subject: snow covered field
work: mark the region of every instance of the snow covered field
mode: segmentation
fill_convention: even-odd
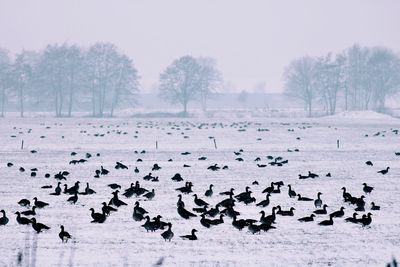
[[[17,266],[17,254],[22,252],[22,266],[152,266],[161,260],[164,266],[383,266],[395,256],[400,257],[400,157],[394,154],[400,151],[400,134],[396,135],[392,130],[400,128],[400,120],[368,113],[363,115],[346,114],[316,119],[297,119],[203,120],[194,119],[182,120],[92,119],[82,118],[60,119],[50,118],[0,119],[0,208],[5,210],[10,221],[6,226],[0,226],[0,266]],[[217,194],[235,187],[235,193],[243,192],[248,185],[258,202],[266,198],[262,191],[273,181],[283,181],[282,194],[272,194],[270,205],[262,209],[253,203],[246,205],[239,203],[234,207],[241,213],[240,218],[260,219],[260,209],[271,215],[272,206],[280,205],[285,210],[295,207],[294,217],[276,216],[276,229],[253,235],[246,228],[240,231],[231,226],[232,218],[224,217],[225,223],[208,229],[199,224],[200,216],[186,221],[178,215],[176,205],[178,192],[173,189],[183,186],[185,182],[175,182],[170,179],[178,171],[184,179],[193,183],[193,191],[213,206],[225,198]],[[127,199],[120,194],[120,199],[128,203],[109,216],[104,224],[92,224],[89,208],[100,211],[102,202],[111,199],[113,190],[106,186],[111,183],[119,183],[124,190],[137,180],[147,189],[156,189],[153,201],[144,201],[143,197]],[[370,211],[371,200],[382,207],[380,211],[372,211],[372,224],[368,227],[344,222],[345,218],[352,216],[355,207],[343,202],[341,187],[345,186],[354,196],[361,196],[364,181],[375,188],[366,198],[366,213]],[[313,202],[300,202],[288,196],[287,184],[291,184],[296,192],[314,199],[318,191],[323,192],[322,199],[328,206],[329,213],[345,207],[345,214],[343,218],[335,218],[333,226],[321,227],[316,223],[329,218],[325,215],[318,215],[312,223],[300,223],[297,219],[311,214],[315,209]],[[48,195],[55,189],[40,189],[45,185],[57,185],[55,178],[44,178],[45,173],[54,174],[65,170],[70,172],[66,182],[70,186],[79,180],[83,191],[86,181],[98,193],[90,196],[80,195],[76,205],[68,203],[69,195],[54,196]],[[37,220],[52,228],[37,235],[30,226],[17,225],[14,212],[26,210],[16,203],[24,197],[31,200],[35,196],[51,205],[38,211]],[[175,235],[171,242],[165,242],[160,235],[162,229],[150,234],[141,226],[144,222],[132,221],[133,204],[138,200],[153,218],[160,213],[164,221],[170,222]],[[287,159],[289,163],[281,167],[271,165],[261,169],[256,164],[268,164],[267,155]],[[73,237],[68,243],[62,243],[58,236],[61,223]],[[183,240],[178,236],[190,234],[192,228],[197,228],[198,241]],[[93,155],[85,164],[69,165],[70,160],[84,158],[87,151]],[[298,180],[298,174],[306,174],[309,170],[321,176],[315,179]],[[94,173],[101,165],[111,171],[108,175],[94,178]],[[214,163],[230,166],[227,170],[211,171],[206,168]],[[183,195],[186,209],[194,208],[193,195]],[[144,181],[142,177],[150,172],[159,178],[159,182]],[[213,197],[208,198],[203,195],[211,183],[215,185]],[[114,170],[116,160],[126,164],[129,170]],[[242,162],[235,160],[238,149],[243,149]],[[29,168],[38,168],[37,177],[31,178]],[[390,166],[389,174],[382,175],[376,172]],[[163,169],[151,172],[154,162]],[[146,154],[134,154],[135,150],[145,150]],[[366,166],[366,160],[371,160],[375,166]],[[214,137],[217,145],[216,150],[210,137]],[[204,162],[197,159],[201,156],[208,157]],[[20,172],[18,167],[24,167],[27,172]],[[12,162],[15,166],[7,167],[7,162]],[[324,177],[329,171],[333,177]],[[287,152],[297,148],[300,152]],[[340,149],[335,145],[340,139]],[[256,180],[260,185],[251,185]],[[20,149],[24,139],[24,150]],[[76,156],[69,155],[75,150]],[[186,151],[192,154],[181,155]],[[257,156],[262,160],[255,162]],[[139,173],[133,171],[137,166]]]

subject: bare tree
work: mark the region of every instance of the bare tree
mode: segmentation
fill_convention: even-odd
[[[5,108],[7,97],[7,91],[10,86],[11,70],[11,64],[10,59],[8,53],[9,52],[5,50],[0,48],[0,98],[1,112],[0,116],[3,117],[5,116]]]
[[[284,74],[285,86],[285,92],[289,95],[301,99],[304,103],[305,109],[310,117],[312,113],[313,102],[317,94],[315,83],[316,71],[316,63],[314,59],[310,57],[306,56],[299,59],[293,60],[290,64],[286,69]]]
[[[213,93],[215,93],[217,88],[221,86],[222,82],[222,77],[220,71],[216,67],[216,61],[211,58],[198,58],[197,61],[200,66],[200,99],[202,110],[206,112],[207,106],[207,101]]]

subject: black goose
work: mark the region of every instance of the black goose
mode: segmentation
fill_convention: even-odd
[[[340,210],[334,212],[330,214],[330,216],[335,217],[343,217],[344,215],[344,209],[346,208],[342,207],[341,206]]]
[[[78,200],[78,194],[79,193],[75,192],[74,196],[69,197],[67,201],[71,203],[72,204],[76,204],[76,203]]]
[[[249,189],[251,188],[248,186],[246,186],[245,190],[246,191],[239,194],[234,197],[240,201],[244,200],[245,199],[250,197],[251,191]]]
[[[0,219],[0,225],[6,225],[9,221],[9,220],[6,216],[6,214],[4,210],[1,210],[0,212],[2,213],[2,217]]]
[[[364,226],[367,226],[371,224],[372,220],[371,215],[373,214],[369,213],[366,215],[364,214],[361,219],[358,219],[358,223],[360,223]]]
[[[51,228],[41,223],[38,223],[35,218],[32,218],[31,220],[32,224],[32,228],[38,233],[39,233],[43,230],[47,230]]]
[[[30,205],[30,201],[27,199],[21,199],[18,203],[19,205],[25,207],[29,207]]]
[[[75,182],[74,186],[73,186],[68,189],[66,189],[64,193],[72,195],[79,191],[79,186],[80,182],[78,181],[76,182]]]
[[[298,221],[303,222],[309,222],[314,221],[314,219],[315,215],[313,214],[309,215],[311,216],[302,217],[304,218],[299,218]]]
[[[185,207],[185,204],[182,199],[182,195],[180,193],[178,196],[177,206],[180,206]]]
[[[375,205],[375,203],[373,202],[371,202],[371,210],[380,210],[380,206]]]
[[[55,187],[55,192],[54,193],[50,193],[50,195],[60,195],[62,191],[61,186],[60,188],[61,182],[58,182],[56,189]]]
[[[316,174],[309,171],[308,172],[308,177],[312,178],[316,178],[320,176]]]
[[[168,223],[161,221],[162,216],[161,215],[157,215],[157,216],[153,218],[154,221],[156,225],[156,228],[159,229],[163,230],[164,229],[168,226]]]
[[[89,183],[86,183],[86,187],[84,192],[79,194],[86,195],[91,195],[96,193],[94,190],[89,187]]]
[[[48,203],[41,201],[38,200],[37,197],[35,197],[33,198],[34,202],[34,205],[38,208],[43,208],[49,205]]]
[[[229,198],[223,200],[216,205],[219,205],[223,207],[227,207],[226,208],[230,206],[234,206],[235,205],[235,201],[232,197],[232,195],[230,195]]]
[[[325,204],[324,204],[322,209],[318,209],[313,212],[315,214],[319,214],[319,215],[323,214],[327,214],[327,209],[325,209],[329,206]]]
[[[202,214],[204,213],[205,215],[207,213],[207,209],[205,205],[204,207],[198,208],[193,208],[192,210],[195,212]]]
[[[143,208],[139,206],[139,202],[137,201],[136,201],[134,206],[134,210],[138,213],[143,214],[141,215],[148,214],[148,212]]]
[[[227,191],[219,193],[221,195],[226,195],[233,196],[234,195],[233,191],[236,189],[232,188],[228,191]]]
[[[260,231],[260,230],[259,226],[252,223],[251,222],[248,226],[248,231],[253,234],[261,232]]]
[[[94,209],[92,208],[88,209],[91,211],[91,216],[93,219],[92,223],[104,223],[105,219],[106,221],[106,216],[104,212],[104,211],[101,213],[95,213]]]
[[[127,204],[119,199],[118,196],[119,191],[117,190],[111,194],[113,194],[113,196],[110,201],[109,204],[109,205],[113,205],[117,207],[119,207],[123,205],[127,205]]]
[[[357,223],[358,223],[358,219],[355,217],[359,214],[355,212],[354,212],[352,217],[349,217],[345,219],[346,222]]]
[[[102,166],[101,167],[101,175],[106,175],[110,172]]]
[[[240,215],[240,213],[234,210],[233,207],[234,206],[228,206],[226,209],[221,211],[220,213],[224,214],[231,218],[234,218],[232,217],[236,216]]]
[[[155,190],[153,188],[151,191],[146,193],[147,194],[145,194],[142,196],[148,199],[148,200],[152,200],[154,198],[155,194]]]
[[[202,207],[203,206],[208,206],[209,204],[203,200],[197,197],[197,194],[192,195],[194,196],[194,203],[198,206]]]
[[[153,232],[157,230],[157,225],[154,221],[150,221],[150,217],[149,216],[145,216],[146,222],[141,226],[145,228],[147,232],[149,231]]]
[[[366,194],[371,193],[374,188],[370,186],[369,186],[365,183],[363,183],[364,187],[363,186],[363,190]]]
[[[110,184],[108,184],[108,188],[109,187],[114,190],[117,189],[121,189],[121,185],[114,183]]]
[[[272,214],[267,216],[265,216],[265,212],[263,211],[259,212],[262,214],[260,221],[261,223],[266,224],[271,224],[275,222],[276,218],[276,212],[275,212],[277,208],[278,207],[273,207],[272,210]]]
[[[25,217],[21,217],[20,212],[19,212],[14,213],[18,216],[17,217],[16,219],[19,224],[23,225],[27,225],[33,222],[29,219]]]
[[[128,198],[132,197],[135,193],[137,186],[135,188],[134,183],[131,183],[130,187],[127,189],[125,189],[125,192],[121,195],[123,195]]]
[[[373,163],[370,161],[366,161],[365,164],[369,166],[373,166]]]
[[[329,217],[330,219],[329,220],[325,220],[318,223],[319,225],[324,226],[329,226],[333,225],[334,221],[333,223],[333,216],[331,215]]]
[[[298,198],[298,201],[313,201],[313,199],[305,197],[302,197],[301,194],[297,194]]]
[[[180,237],[185,240],[190,240],[194,241],[192,240],[197,240],[197,236],[194,234],[199,231],[195,230],[197,229],[192,229],[191,234],[192,235],[188,235],[180,236]]]
[[[222,214],[220,214],[220,218],[218,219],[211,220],[209,221],[210,225],[218,225],[224,223],[223,217],[225,216]]]
[[[267,207],[270,203],[269,197],[271,196],[269,192],[266,196],[266,199],[261,201],[262,202],[257,203],[256,206],[258,206]]]
[[[177,173],[170,179],[177,182],[183,181],[183,178],[182,178],[180,173]]]
[[[274,189],[274,184],[275,183],[271,182],[271,185],[263,190],[262,193],[272,193]]]
[[[172,225],[171,223],[168,223],[168,230],[162,233],[161,235],[165,241],[171,241],[172,237],[173,239],[174,234],[171,229]]]
[[[108,205],[107,204],[106,202],[102,202],[103,208],[102,206],[102,211],[105,215],[109,215],[112,211],[113,212],[118,210]]]
[[[388,168],[379,171],[376,173],[379,173],[383,175],[386,175],[388,172],[390,168],[391,167],[386,167]]]
[[[212,189],[214,185],[212,184],[210,184],[209,189],[205,191],[205,194],[203,194],[207,197],[211,197],[213,194],[213,190]]]
[[[61,230],[59,234],[59,237],[62,241],[63,244],[64,240],[67,244],[68,239],[72,238],[71,237],[71,235],[67,232],[64,230],[64,226],[62,225],[60,226]]]
[[[296,192],[293,190],[292,189],[290,184],[288,184],[288,194],[290,198],[293,198],[297,196]]]
[[[282,216],[294,216],[293,210],[294,212],[295,208],[291,207],[290,210],[282,210],[280,206],[278,204],[277,208],[278,208],[277,214],[278,214]]]
[[[342,187],[343,193],[342,195],[345,201],[353,197],[352,196],[352,195],[346,191],[346,187]]]
[[[237,220],[237,218],[235,215],[233,218],[232,225],[237,229],[240,231],[245,227],[249,225],[248,224],[244,219]]]
[[[180,193],[188,194],[192,192],[193,192],[192,189],[193,184],[190,182],[186,182],[185,186],[183,187],[178,188],[175,190],[182,192]]]
[[[211,224],[211,220],[207,219],[206,219],[204,214],[202,214],[201,217],[200,221],[201,225],[202,225],[207,228],[210,228]]]
[[[271,193],[276,193],[274,194],[281,193],[280,187],[282,186],[279,184],[274,184],[278,187],[276,189],[275,187]]]
[[[185,209],[182,205],[178,205],[177,211],[180,216],[185,219],[190,219],[190,217],[196,217],[198,216],[194,214]]]
[[[204,213],[207,215],[211,217],[214,217],[220,213],[219,207],[221,206],[217,204],[215,207],[216,208],[212,208],[206,212]]]
[[[142,221],[144,218],[143,214],[138,212],[136,208],[135,207],[133,211],[132,218],[136,221]]]
[[[21,212],[22,215],[28,216],[32,216],[36,215],[35,209],[36,211],[36,206],[34,206],[33,205],[32,210],[29,210]]]
[[[314,202],[315,208],[318,208],[322,206],[322,201],[320,197],[322,194],[323,193],[319,192],[318,191],[317,198]]]

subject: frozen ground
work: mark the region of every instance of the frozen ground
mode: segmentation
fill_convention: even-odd
[[[383,266],[394,256],[400,257],[400,207],[398,199],[400,188],[400,157],[393,152],[400,151],[400,136],[390,131],[400,128],[400,121],[386,117],[348,115],[316,119],[260,119],[244,122],[229,120],[175,120],[91,119],[80,118],[66,119],[34,118],[0,120],[0,209],[5,209],[10,220],[9,225],[0,227],[0,266],[17,266],[17,253],[22,252],[22,266],[153,266],[163,257],[163,266]],[[178,171],[184,179],[194,182],[194,192],[213,205],[224,198],[216,194],[234,187],[239,194],[249,184],[258,203],[264,196],[261,191],[272,181],[284,180],[283,194],[272,196],[270,206],[263,209],[270,215],[272,205],[280,205],[285,209],[296,207],[294,217],[277,217],[277,229],[254,236],[245,230],[240,232],[231,226],[231,218],[225,218],[224,224],[207,229],[200,225],[199,219],[184,220],[176,212],[177,193],[174,189],[183,185],[169,179]],[[147,189],[155,189],[156,195],[153,201],[141,201],[141,206],[148,210],[153,217],[160,213],[165,221],[171,221],[175,235],[171,242],[164,242],[160,235],[161,231],[149,234],[140,226],[144,222],[134,222],[131,216],[135,199],[120,198],[129,204],[111,215],[104,224],[92,224],[89,209],[101,210],[101,202],[110,200],[112,190],[105,185],[118,182],[124,189],[137,180]],[[295,190],[305,196],[314,198],[318,191],[323,192],[323,201],[330,206],[329,213],[345,206],[345,217],[352,216],[353,208],[342,200],[341,187],[345,185],[352,194],[361,196],[363,181],[376,188],[367,198],[367,209],[371,200],[381,206],[381,211],[372,212],[373,223],[367,228],[345,222],[338,218],[332,227],[318,227],[317,222],[325,220],[327,216],[318,216],[313,223],[298,223],[297,218],[309,215],[315,209],[312,203],[302,203],[288,197],[286,184],[292,184]],[[56,185],[57,180],[43,178],[46,172],[53,174],[67,169],[71,174],[67,181],[70,187],[75,181],[88,182],[98,194],[90,196],[80,196],[78,203],[73,205],[66,202],[68,195],[50,196],[51,189],[40,189],[44,185]],[[25,210],[16,204],[20,198],[31,198],[35,197],[50,203],[50,207],[38,211],[37,220],[53,228],[37,235],[31,228],[16,224],[14,212]],[[266,155],[279,156],[289,160],[289,164],[279,167],[258,168],[254,159],[261,156],[261,163],[267,163]],[[242,213],[241,218],[259,218],[261,209],[253,205],[238,204],[237,209]],[[150,172],[155,162],[163,168],[153,173],[161,180],[157,183],[144,181],[142,177]],[[101,153],[100,157],[91,157],[86,164],[68,165],[69,160],[84,158],[86,152]],[[61,223],[74,238],[66,244],[61,242],[58,236]],[[177,236],[188,234],[192,228],[198,229],[198,241],[183,241]],[[321,178],[310,180],[298,180],[298,173],[306,174],[308,170],[321,174]],[[93,178],[94,172],[101,165],[110,170],[110,174],[99,179]],[[17,170],[20,166],[39,169],[37,178],[30,178],[29,172],[21,173]],[[209,171],[206,167],[215,163],[229,166],[229,170]],[[207,200],[203,194],[211,182],[215,185],[213,198]],[[115,161],[120,161],[129,166],[129,170],[114,170]],[[194,207],[192,195],[185,195],[184,200],[188,208]],[[243,150],[243,162],[237,162],[233,151]],[[376,173],[388,166],[392,169],[384,176]],[[200,123],[217,123],[214,128],[210,125],[197,129]],[[368,159],[374,163],[373,168],[364,164]],[[211,136],[215,137],[219,149],[215,148]],[[147,154],[135,154],[134,150],[144,150]],[[132,172],[136,165],[140,170],[139,175]],[[200,156],[208,157],[206,161],[197,161]],[[297,147],[301,152],[286,152]],[[8,168],[6,162],[13,162],[15,166]],[[20,150],[21,140],[24,140],[25,148]],[[331,179],[323,176],[328,172],[332,173]],[[71,158],[71,151],[78,152],[77,156]],[[379,131],[387,131],[377,136],[373,135]],[[191,168],[183,168],[183,164],[190,164]],[[260,185],[250,185],[256,179]],[[180,155],[189,150],[190,155]],[[340,148],[335,147],[339,138]],[[141,157],[144,162],[135,162]],[[154,148],[158,140],[158,151]],[[30,153],[34,148],[38,154]],[[103,138],[94,134],[104,134]]]

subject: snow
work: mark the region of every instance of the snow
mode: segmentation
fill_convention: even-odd
[[[5,118],[0,120],[0,209],[5,209],[10,220],[8,225],[0,227],[0,266],[17,266],[17,252],[23,252],[23,265],[41,266],[152,266],[162,258],[164,266],[383,266],[394,256],[400,257],[400,212],[398,198],[400,187],[400,158],[393,153],[400,150],[400,137],[391,130],[400,128],[398,120],[370,112],[365,113],[345,113],[327,118],[299,119],[233,119],[143,120],[139,119],[41,118]],[[235,187],[238,194],[249,184],[258,202],[266,197],[260,192],[273,181],[284,180],[283,193],[271,196],[271,205],[263,210],[270,215],[272,206],[280,204],[283,209],[296,208],[294,217],[277,217],[277,229],[255,236],[244,230],[240,232],[232,227],[230,218],[224,218],[226,223],[207,229],[200,225],[199,218],[184,221],[176,212],[177,193],[174,189],[183,185],[169,179],[178,171],[185,180],[193,181],[193,191],[213,205],[224,199],[216,193]],[[152,202],[140,199],[141,206],[150,212],[152,218],[160,213],[164,220],[172,223],[172,230],[175,235],[171,242],[165,242],[160,235],[162,231],[147,233],[140,225],[145,222],[133,222],[131,215],[136,198],[128,199],[119,197],[129,204],[109,216],[104,224],[91,224],[90,208],[100,211],[101,202],[110,200],[112,190],[106,186],[110,183],[120,183],[124,189],[137,180],[147,189],[155,189],[156,195]],[[352,215],[353,207],[342,201],[341,187],[345,185],[352,194],[361,196],[363,181],[376,188],[366,199],[368,213],[371,200],[381,207],[381,211],[373,211],[371,227],[366,227],[345,223],[343,218],[336,218],[333,227],[320,227],[316,223],[328,218],[318,215],[314,223],[299,223],[296,218],[307,216],[315,209],[312,203],[302,203],[288,197],[286,184],[291,184],[296,192],[313,199],[318,191],[323,192],[322,200],[329,205],[328,211],[333,212],[342,206],[346,208],[344,218]],[[67,195],[49,196],[52,191],[39,188],[46,184],[57,185],[57,180],[43,178],[46,171],[53,174],[67,169],[71,174],[66,183],[71,186],[79,179],[82,190],[88,181],[97,194],[90,196],[80,196],[77,205],[66,203]],[[38,211],[37,220],[52,227],[49,231],[37,234],[31,228],[16,224],[14,212],[25,210],[16,204],[21,198],[34,198],[51,203],[49,207]],[[279,167],[258,168],[254,159],[261,156],[261,164],[267,163],[266,155],[279,156],[289,160],[289,164]],[[261,209],[253,204],[237,204],[237,210],[242,213],[240,218],[259,218]],[[154,162],[163,168],[152,173],[161,179],[158,183],[145,181],[141,178],[149,173]],[[74,238],[67,243],[62,243],[58,236],[61,223]],[[180,240],[179,235],[188,235],[193,227],[199,230],[197,241]],[[110,170],[110,175],[93,179],[94,171],[101,165]],[[29,172],[21,173],[17,170],[20,166],[39,169],[37,178],[30,178]],[[86,151],[94,155],[84,164],[68,165],[69,160],[84,158]],[[305,174],[310,170],[322,176],[316,179],[298,180],[298,173]],[[215,163],[229,166],[229,170],[209,171],[206,167]],[[210,183],[215,185],[213,198],[208,199],[203,194]],[[194,208],[193,195],[184,195],[183,199],[188,209]],[[116,160],[128,165],[129,170],[114,170]],[[233,152],[241,149],[244,162],[238,162]],[[390,165],[390,172],[384,176],[376,172]],[[374,163],[373,168],[364,164],[368,159]],[[140,170],[139,175],[132,172],[136,165]],[[200,156],[207,156],[207,161],[197,161]],[[217,150],[214,145],[210,136],[216,137]],[[13,162],[15,166],[8,168],[6,162]],[[328,172],[332,172],[332,178],[323,177]],[[210,123],[199,130],[198,126],[203,123]],[[79,153],[76,157],[69,156],[72,151]],[[297,147],[301,152],[287,152]],[[250,185],[256,179],[261,185]],[[134,154],[144,149],[147,154]],[[336,140],[340,140],[340,149],[336,147]],[[189,164],[192,168],[182,168],[183,164]],[[37,154],[29,153],[33,149],[38,150]],[[24,150],[19,149],[24,139]],[[191,155],[180,155],[188,150]],[[385,131],[376,137],[372,134]],[[141,157],[144,162],[135,162]],[[154,148],[158,140],[158,151]],[[261,128],[270,131],[256,131]],[[97,133],[105,135],[96,137]],[[102,156],[96,157],[98,151]]]

